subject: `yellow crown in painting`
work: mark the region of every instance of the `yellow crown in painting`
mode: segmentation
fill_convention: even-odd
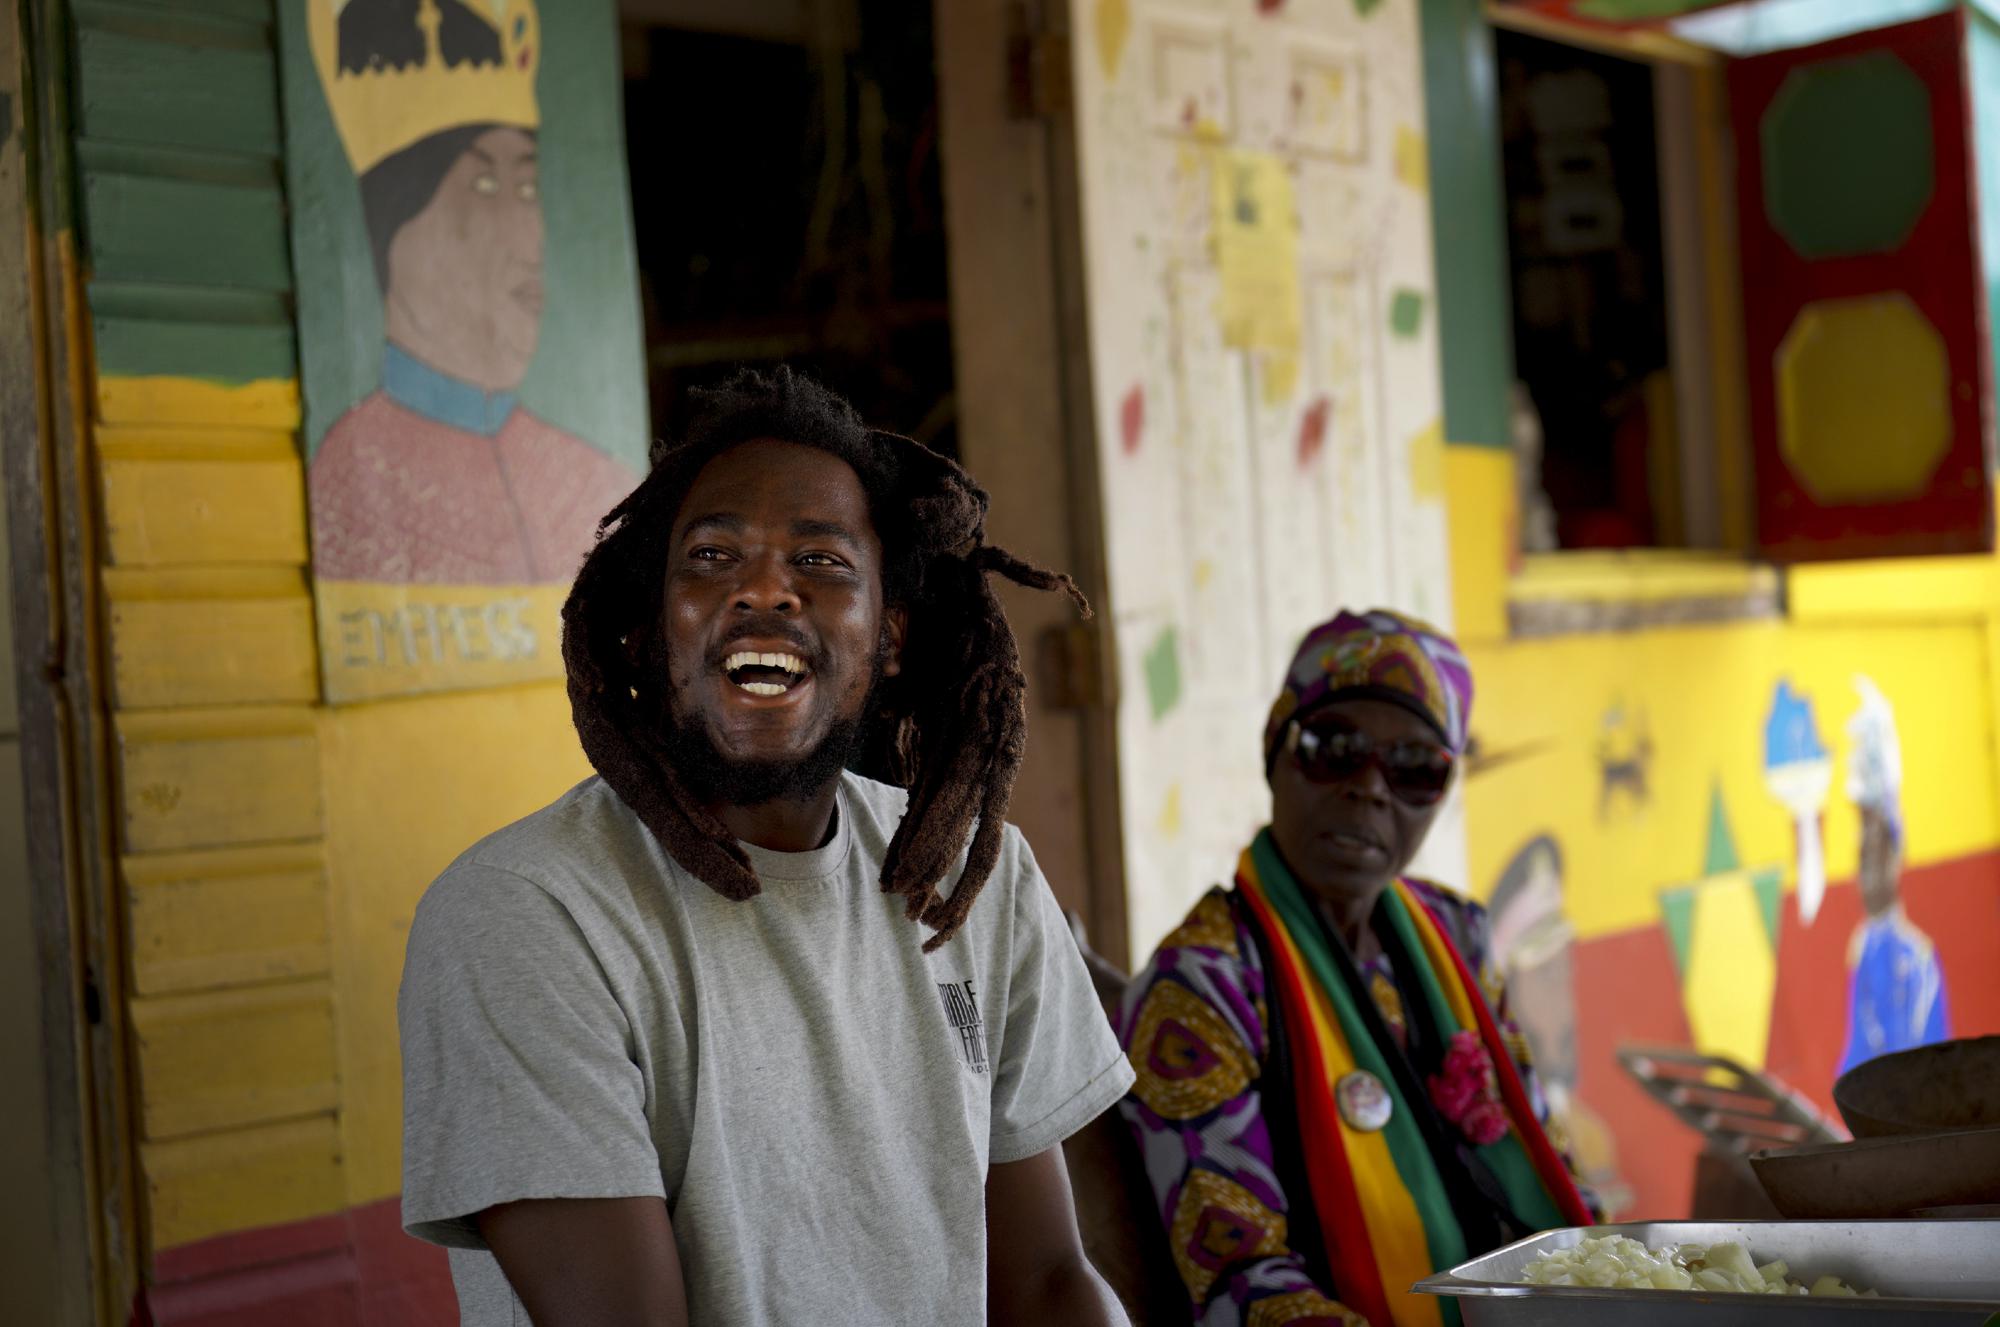
[[[533,0],[458,0],[478,21],[491,23],[500,39],[500,62],[445,64],[438,35],[443,19],[437,0],[422,0],[413,21],[424,37],[422,61],[400,68],[381,66],[358,71],[340,68],[338,0],[307,0],[310,45],[336,128],[357,177],[394,154],[441,131],[468,124],[494,123],[536,130],[540,121],[534,86],[541,53],[538,15]]]

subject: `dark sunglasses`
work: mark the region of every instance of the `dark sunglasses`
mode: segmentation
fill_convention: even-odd
[[[1449,791],[1455,760],[1451,751],[1440,744],[1413,739],[1379,743],[1361,730],[1337,720],[1324,720],[1308,724],[1292,724],[1286,747],[1305,779],[1316,784],[1340,783],[1357,777],[1372,764],[1381,774],[1391,794],[1409,806],[1424,807],[1436,804]]]

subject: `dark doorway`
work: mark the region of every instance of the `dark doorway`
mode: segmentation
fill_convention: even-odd
[[[812,372],[854,402],[869,423],[911,434],[949,455],[957,455],[931,7],[874,0],[739,3],[735,0],[622,0],[626,75],[626,128],[638,261],[644,296],[653,424],[657,435],[672,436],[684,418],[687,388],[715,381],[742,365],[790,364]]]
[[[1563,548],[1650,546],[1679,542],[1678,440],[1669,362],[1668,279],[1664,254],[1653,71],[1643,64],[1505,30],[1497,36],[1517,374],[1541,424],[1541,482],[1553,514],[1553,530],[1527,546],[1537,552],[1551,541]]]

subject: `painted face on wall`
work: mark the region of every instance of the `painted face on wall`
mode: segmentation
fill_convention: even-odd
[[[1563,885],[1560,852],[1553,840],[1545,837],[1531,841],[1509,864],[1489,899],[1492,957],[1506,978],[1512,1012],[1530,1043],[1536,1065],[1549,1085],[1572,1089],[1577,1078],[1576,1016],[1572,966],[1574,932],[1563,912]]]
[[[497,126],[480,133],[452,162],[427,203],[397,230],[388,246],[385,279],[385,329],[389,340],[436,370],[490,392],[514,391],[522,381],[537,349],[544,298],[545,227],[540,198],[535,136],[519,128]]]
[[[1334,701],[1313,710],[1292,726],[1272,768],[1273,834],[1283,858],[1308,890],[1331,898],[1366,899],[1380,892],[1416,855],[1439,812],[1441,800],[1424,801],[1409,788],[1394,788],[1384,762],[1413,761],[1426,752],[1443,761],[1448,775],[1450,759],[1435,728],[1403,706],[1377,699],[1358,698]],[[1357,767],[1339,777],[1327,778],[1329,767],[1340,762],[1315,762],[1305,757],[1297,731],[1301,725],[1330,737],[1353,734],[1378,758],[1353,762]]]
[[[1864,806],[1860,808],[1861,828],[1858,881],[1865,912],[1872,917],[1887,911],[1897,901],[1902,858],[1901,845],[1896,828],[1888,817],[1875,808]]]

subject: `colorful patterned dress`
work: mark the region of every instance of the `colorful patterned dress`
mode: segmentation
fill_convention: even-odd
[[[1286,1324],[1366,1324],[1336,1299],[1299,1159],[1273,1144],[1298,1126],[1290,1117],[1289,1092],[1265,1092],[1273,1049],[1265,967],[1238,892],[1215,889],[1202,898],[1129,987],[1117,1029],[1138,1077],[1120,1109],[1135,1135],[1163,1226],[1199,1327],[1279,1327]],[[1503,985],[1491,963],[1485,909],[1439,886],[1411,880],[1411,889],[1440,920],[1480,983],[1539,1118],[1546,1122],[1548,1105],[1530,1064],[1526,1039],[1509,1016]],[[1386,954],[1379,954],[1359,971],[1394,1039],[1404,1041],[1404,1003]]]

